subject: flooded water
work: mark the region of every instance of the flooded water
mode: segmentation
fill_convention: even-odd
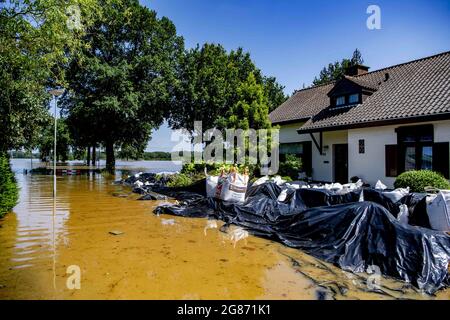
[[[370,285],[370,277],[350,274],[298,251],[267,240],[251,236],[234,244],[228,235],[215,228],[207,228],[207,220],[154,215],[152,211],[159,201],[138,201],[128,188],[112,185],[113,178],[98,174],[58,177],[56,202],[52,196],[52,176],[24,175],[20,173],[21,160],[15,160],[15,167],[20,185],[20,202],[12,212],[0,221],[0,299],[397,299],[450,299],[450,290],[440,291],[435,298],[422,294],[404,283],[382,278],[376,288]],[[145,163],[148,172],[154,169],[171,171],[180,169],[170,163]],[[70,286],[74,268],[80,270],[80,290]],[[223,223],[216,221],[219,228]]]

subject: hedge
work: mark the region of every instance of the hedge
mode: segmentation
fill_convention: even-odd
[[[18,198],[18,189],[14,174],[11,169],[8,155],[4,154],[0,154],[0,218],[4,216],[7,212],[11,211],[13,207],[17,204]]]
[[[411,192],[424,192],[426,187],[431,187],[439,189],[450,189],[450,185],[449,181],[445,179],[442,175],[436,172],[428,170],[411,170],[403,173],[398,176],[394,184],[394,188],[405,188],[409,187]]]

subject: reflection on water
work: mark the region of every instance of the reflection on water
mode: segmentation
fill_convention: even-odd
[[[58,177],[58,192],[53,216],[52,176],[25,175],[17,174],[21,190],[20,202],[13,212],[0,221],[0,298],[45,299],[264,299],[376,299],[407,298],[430,299],[402,283],[383,278],[378,293],[368,289],[366,278],[347,273],[291,248],[252,236],[234,245],[218,228],[212,228],[205,219],[194,219],[153,215],[152,210],[158,201],[136,201],[136,196],[127,189],[112,184],[112,180],[100,174]],[[81,290],[69,290],[65,284],[69,276],[66,272],[70,265],[78,265],[81,270]],[[449,291],[440,291],[436,297],[443,299],[450,299]],[[118,231],[118,235],[112,235],[110,231]],[[170,223],[162,219],[174,219]],[[223,223],[217,222],[219,228]]]

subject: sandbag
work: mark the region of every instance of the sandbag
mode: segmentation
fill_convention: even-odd
[[[435,198],[428,202],[427,203],[427,212],[429,219],[431,227],[435,230],[443,231],[448,232],[450,231],[450,190],[445,190],[447,191],[442,190],[437,194]]]
[[[409,221],[409,212],[408,208],[405,204],[401,204],[399,208],[399,213],[397,219],[402,225],[408,225]]]
[[[384,184],[379,180],[378,180],[375,185],[375,189],[378,190],[383,190],[387,189],[387,186]]]
[[[219,177],[217,176],[207,176],[205,180],[206,184],[206,193],[207,197],[214,197],[216,196],[216,192],[219,180]]]
[[[221,190],[220,199],[227,201],[233,202],[244,203],[247,189],[248,179],[248,175],[242,175],[236,172],[235,172],[228,175],[224,181]]]
[[[426,194],[410,193],[402,198],[402,199],[396,203],[399,205],[405,204],[408,208],[409,213],[408,218],[408,224],[425,228],[431,229],[431,227],[428,216],[427,211]]]
[[[409,188],[398,188],[392,191],[384,191],[383,194],[392,200],[394,203],[399,201],[405,196],[409,194]]]
[[[376,189],[364,188],[363,191],[364,201],[370,201],[379,204],[385,208],[386,208],[396,219],[399,213],[399,206],[395,203],[387,196],[383,193],[381,189]]]

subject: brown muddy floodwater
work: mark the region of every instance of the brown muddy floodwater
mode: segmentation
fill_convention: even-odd
[[[382,278],[377,292],[367,285],[367,276],[350,274],[298,251],[273,242],[252,236],[233,245],[225,234],[217,229],[205,229],[207,220],[155,215],[151,211],[158,201],[135,201],[136,197],[126,188],[112,184],[113,179],[97,174],[58,177],[58,186],[55,215],[53,213],[52,176],[27,175],[17,174],[21,189],[20,201],[15,210],[0,221],[0,299],[358,299],[391,299],[395,298],[430,299],[450,299],[450,290],[440,291],[435,298],[422,294],[404,283]],[[81,272],[80,289],[69,289],[66,284],[69,276],[67,268],[74,265],[79,266]],[[121,235],[112,235],[109,231],[121,231]],[[174,224],[167,224],[165,219],[174,219]]]

